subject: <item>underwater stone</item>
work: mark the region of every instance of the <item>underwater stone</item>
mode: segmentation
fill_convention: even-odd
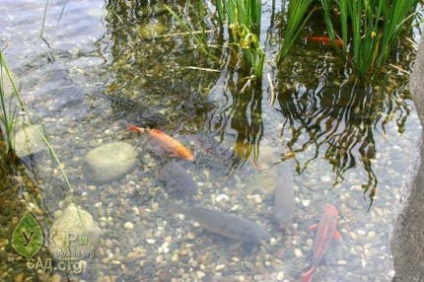
[[[37,153],[47,148],[46,144],[43,138],[44,133],[41,125],[33,125],[27,127],[16,133],[15,138],[14,145],[17,156],[21,158],[29,155]]]
[[[147,25],[142,26],[139,31],[140,36],[144,39],[150,39],[163,34],[166,33],[167,29],[165,25],[157,22],[158,23],[151,23]]]
[[[95,256],[94,249],[98,241],[101,234],[101,230],[93,219],[91,214],[71,203],[57,218],[53,223],[49,232],[49,241],[48,248],[53,257],[58,260],[79,260],[83,259],[86,260]]]
[[[130,171],[134,166],[136,162],[136,158],[137,154],[135,148],[130,144],[122,142],[114,142],[108,144],[102,145],[90,151],[85,157],[87,166],[86,175],[88,178],[98,184],[103,184],[111,181],[120,179]]]

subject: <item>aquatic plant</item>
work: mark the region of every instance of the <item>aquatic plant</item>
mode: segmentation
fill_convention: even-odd
[[[14,150],[13,141],[14,136],[16,121],[16,115],[19,106],[23,108],[23,104],[16,86],[12,73],[9,68],[6,61],[3,51],[0,50],[0,137],[4,142],[5,146],[5,150],[9,155],[13,155],[13,148]]]
[[[405,24],[411,22],[419,1],[415,0],[411,1],[361,0],[354,1],[346,0],[335,1],[331,0],[320,0],[318,5],[311,7],[313,0],[299,0],[295,1],[290,1],[288,6],[287,19],[283,41],[281,44],[277,58],[279,64],[287,55],[312,14],[318,10],[322,10],[322,15],[326,26],[328,37],[336,47],[336,39],[340,36],[343,43],[343,48],[345,59],[359,76],[363,76],[368,74],[372,74],[373,70],[382,65],[388,61],[392,52],[398,45],[401,34],[405,29]]]
[[[222,31],[228,28],[230,36],[229,40],[232,47],[240,48],[243,60],[247,63],[248,68],[252,69],[254,75],[261,78],[263,69],[265,54],[260,43],[260,26],[262,10],[261,6],[261,1],[257,0],[217,0],[216,5],[219,23]]]
[[[277,57],[277,62],[280,64],[287,55],[296,40],[299,36],[302,29],[308,21],[314,10],[308,12],[309,8],[311,4],[312,0],[297,0],[293,1],[290,1],[288,6],[286,26],[284,32],[284,37],[279,49]]]
[[[326,24],[329,35],[334,37],[335,22],[339,22],[341,32],[341,36],[344,43],[344,49],[351,61],[357,73],[364,75],[370,72],[376,67],[380,66],[386,62],[389,58],[391,53],[397,45],[399,37],[406,23],[411,20],[419,1],[418,0],[408,1],[389,1],[381,0],[367,1],[363,0],[359,1],[352,1],[346,0],[334,1],[334,5],[341,15],[339,19],[330,12],[332,1],[328,0],[321,0]],[[348,45],[349,41],[352,54],[349,56]]]
[[[265,54],[260,43],[260,23],[262,10],[260,1],[256,0],[243,1],[239,0],[220,0],[215,3],[216,7],[218,23],[222,34],[229,35],[225,40],[230,44],[222,44],[225,50],[227,45],[234,54],[242,53],[238,60],[238,65],[241,71],[247,75],[253,74],[257,77],[261,77],[265,58]],[[198,1],[193,11],[198,23],[191,25],[190,20],[186,17],[178,14],[168,6],[164,5],[166,9],[189,34],[196,43],[197,48],[205,55],[211,58],[216,62],[219,62],[219,58],[214,55],[209,45],[208,40],[206,25],[204,21],[205,15],[205,9],[203,1]],[[200,26],[200,31],[194,29],[193,26]]]
[[[201,19],[203,18],[204,14],[204,9],[203,4],[199,4],[197,10],[200,14],[199,19],[200,26],[201,28],[201,32],[196,31],[189,23],[188,21],[184,19],[178,14],[170,7],[168,5],[164,5],[164,7],[177,21],[189,34],[192,39],[196,42],[197,47],[201,53],[215,60],[219,59],[215,57],[210,49],[208,44],[208,40],[204,23]]]
[[[15,154],[14,141],[17,122],[17,115],[18,110],[30,113],[34,116],[38,115],[32,112],[25,104],[22,99],[18,90],[11,71],[8,66],[4,55],[2,51],[0,51],[0,136],[4,141],[5,145],[5,149],[9,158],[10,159],[15,161],[19,158]],[[69,190],[72,194],[73,189],[63,165],[50,142],[43,127],[41,131],[37,132],[48,148],[51,157],[58,166]],[[32,124],[28,122],[21,122],[27,126]]]

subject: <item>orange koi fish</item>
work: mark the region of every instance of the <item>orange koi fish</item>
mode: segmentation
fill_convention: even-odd
[[[177,156],[194,162],[195,157],[191,151],[178,141],[158,129],[151,129],[138,127],[132,124],[128,125],[128,130],[134,132],[140,133],[147,132],[157,141],[168,151],[172,152],[172,156]]]
[[[319,223],[311,226],[310,229],[317,229],[313,246],[313,256],[312,265],[310,269],[306,272],[301,275],[301,282],[311,282],[313,273],[316,269],[328,249],[333,238],[341,240],[341,234],[336,230],[337,226],[338,216],[338,211],[333,205],[327,204],[324,211]]]
[[[324,45],[331,45],[332,43],[330,37],[326,36],[307,36],[306,39],[308,41],[321,43]],[[336,37],[335,41],[334,41],[337,46],[341,48],[343,47],[343,42],[341,39],[337,38]]]

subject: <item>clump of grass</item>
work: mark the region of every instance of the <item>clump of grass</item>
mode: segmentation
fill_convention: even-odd
[[[263,69],[265,54],[260,43],[260,25],[262,10],[261,0],[218,0],[215,4],[218,17],[218,21],[221,31],[228,31],[229,38],[225,39],[230,43],[228,45],[234,53],[242,53],[241,72],[247,69],[248,75],[253,74],[257,77],[261,77]],[[206,28],[203,20],[205,16],[205,9],[203,1],[199,1],[195,8],[195,14],[198,19],[199,24],[201,28],[200,32],[196,30],[190,25],[190,21],[184,17],[176,13],[173,9],[166,5],[164,5],[165,8],[189,34],[195,42],[200,52],[218,62],[219,60],[213,53],[208,43],[208,37],[206,33]]]
[[[260,26],[262,10],[261,0],[217,0],[216,5],[219,21],[222,30],[229,28],[230,40],[231,45],[240,48],[244,60],[252,70],[254,75],[258,77],[262,76],[265,54],[260,43]]]
[[[313,0],[295,0],[289,2],[286,25],[284,33],[284,39],[280,47],[277,57],[277,62],[280,64],[287,55],[300,33],[303,28],[308,21],[314,10],[309,11],[309,8]]]
[[[5,149],[8,155],[13,155],[14,149],[13,143],[16,124],[16,116],[18,109],[23,107],[23,103],[21,99],[14,80],[12,73],[9,68],[2,50],[0,50],[0,137],[5,145]]]
[[[419,1],[420,0],[402,1],[371,0],[341,0],[337,1],[329,0],[320,0],[318,5],[311,8],[313,0],[294,0],[289,2],[288,7],[286,26],[284,33],[284,39],[280,47],[277,59],[279,64],[286,57],[300,33],[312,14],[319,9],[322,11],[323,18],[326,25],[328,36],[333,43],[339,35],[343,43],[343,50],[347,62],[351,64],[356,74],[363,76],[372,74],[374,70],[388,61],[392,52],[398,44],[401,34],[404,29],[406,23],[411,22]]]
[[[321,0],[324,18],[326,23],[328,34],[334,41],[336,20],[330,10],[334,8],[338,10],[341,19],[337,19],[341,33],[341,36],[344,43],[344,50],[356,71],[360,75],[365,75],[371,73],[377,67],[387,62],[392,52],[396,46],[405,24],[409,22],[414,14],[418,4],[419,0],[402,1],[370,0],[356,0],[358,1],[344,0],[335,1],[327,0]]]
[[[7,64],[5,57],[2,50],[0,50],[0,137],[6,146],[5,145],[6,152],[9,157],[17,158],[14,152],[14,140],[17,122],[17,112],[22,111],[31,112],[25,105],[20,95],[13,77],[13,75]],[[73,189],[66,173],[63,165],[48,139],[44,129],[38,133],[48,148],[51,157],[58,166],[65,181],[71,195],[72,196]],[[25,123],[26,125],[30,125],[29,123]],[[1,150],[3,146],[0,146]]]

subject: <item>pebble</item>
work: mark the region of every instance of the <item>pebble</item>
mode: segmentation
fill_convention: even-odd
[[[167,242],[163,243],[161,247],[158,250],[159,253],[165,253],[165,254],[169,252],[169,244],[170,243]]]
[[[276,277],[277,281],[279,281],[283,280],[285,276],[284,274],[285,273],[281,271],[279,272],[278,272]]]
[[[369,239],[373,239],[375,237],[376,233],[375,231],[370,231],[367,235],[367,236]]]
[[[221,271],[225,269],[225,265],[224,264],[220,264],[215,267],[215,271]]]
[[[133,230],[134,228],[134,224],[130,222],[126,222],[124,225],[124,228],[127,230]]]
[[[62,281],[61,276],[58,274],[54,274],[50,279],[49,281],[52,282],[58,282]]]
[[[326,175],[325,175],[320,178],[322,182],[330,182],[331,181],[331,177]]]
[[[203,279],[205,277],[205,273],[201,271],[197,271],[196,273],[196,277],[199,279]]]
[[[187,233],[187,237],[186,235],[187,239],[188,239],[192,240],[195,239],[195,234],[192,232]]]
[[[188,249],[181,249],[180,251],[179,249],[179,253],[181,256],[185,256],[189,254],[190,252],[190,250]]]
[[[302,251],[298,248],[297,247],[294,251],[295,256],[298,258],[302,257],[303,255]]]
[[[237,204],[231,207],[231,211],[235,211],[239,209],[239,205]]]
[[[227,201],[229,201],[229,197],[225,194],[219,194],[221,195],[217,195],[215,198],[215,201],[218,202],[220,202],[224,200]]]
[[[312,200],[303,200],[301,201],[303,206],[306,207],[308,207],[310,205],[311,201]]]
[[[256,281],[262,281],[264,277],[261,275],[254,275],[253,279]]]
[[[171,257],[171,261],[174,262],[175,262],[179,261],[179,257],[177,253],[176,253]]]
[[[149,244],[155,244],[155,240],[153,239],[146,239],[146,242]]]
[[[133,207],[132,210],[134,214],[138,216],[139,214],[140,216],[140,212],[138,208],[137,207]]]
[[[260,195],[254,194],[256,195],[252,195],[251,198],[251,199],[254,204],[257,204],[262,203],[262,199]]]
[[[153,212],[158,210],[159,206],[160,205],[156,202],[153,202],[151,208],[151,209]]]

